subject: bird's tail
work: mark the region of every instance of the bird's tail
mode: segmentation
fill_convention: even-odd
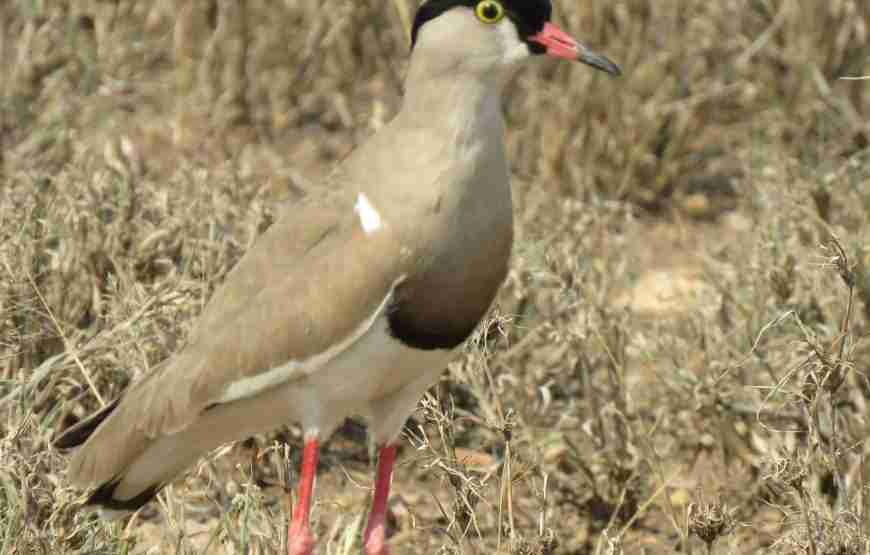
[[[95,488],[86,501],[86,505],[91,505],[110,516],[120,516],[136,511],[154,498],[163,487],[195,460],[200,451],[189,443],[185,433],[149,438],[146,434],[132,426],[127,418],[123,418],[124,404],[119,399],[89,417],[66,430],[52,442],[57,449],[78,448],[70,461],[68,474],[70,482],[82,488]]]
[[[140,494],[128,500],[119,500],[114,497],[115,490],[120,482],[120,476],[115,479],[103,482],[96,488],[86,501],[86,505],[90,505],[107,510],[114,515],[122,515],[137,510],[153,498],[160,488],[148,488]],[[80,447],[88,442],[95,432],[110,416],[119,405],[120,397],[95,413],[67,429],[51,442],[55,448],[63,450]]]
[[[174,416],[187,414],[170,403],[164,403],[161,410],[151,410],[155,405],[153,401],[161,391],[157,382],[146,382],[105,408],[61,434],[53,443],[60,449],[77,448],[69,463],[68,478],[71,483],[81,488],[95,488],[87,502],[115,513],[135,511],[152,499],[163,487],[196,461],[199,456],[222,444],[275,428],[284,422],[299,419],[297,412],[302,394],[291,384],[270,389],[259,395],[231,402],[203,407],[180,425],[160,428],[147,419],[176,423],[183,420]]]

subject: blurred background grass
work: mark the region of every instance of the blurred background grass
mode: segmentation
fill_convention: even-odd
[[[557,23],[622,65],[625,75],[616,81],[580,67],[537,60],[517,76],[504,101],[517,205],[518,238],[512,271],[493,318],[418,416],[411,468],[397,479],[395,543],[400,552],[494,552],[531,553],[667,553],[706,545],[723,553],[865,553],[868,539],[863,466],[867,383],[860,366],[870,288],[865,272],[870,190],[867,165],[870,83],[840,78],[870,73],[870,4],[862,0],[630,0],[555,3]],[[63,458],[46,448],[53,431],[76,421],[179,348],[214,287],[273,218],[279,202],[310,192],[333,164],[387,121],[400,106],[413,1],[266,0],[10,0],[0,4],[0,406],[0,552],[106,552],[146,550],[273,552],[280,549],[283,501],[266,486],[283,478],[285,453],[270,442],[277,437],[298,443],[293,429],[215,453],[126,529],[77,514],[78,494],[63,486]],[[369,455],[351,427],[342,433],[321,479],[323,552],[348,553],[364,502]],[[516,483],[511,523],[498,509],[507,485]],[[484,469],[469,468],[455,449],[477,455]],[[847,368],[846,387],[824,385]]]
[[[83,156],[82,149],[102,152],[104,140],[127,134],[147,171],[174,169],[176,159],[199,156],[203,162],[236,158],[268,171],[331,163],[389,118],[399,106],[408,41],[407,18],[413,11],[412,1],[214,2],[206,0],[181,2],[41,1],[6,2],[3,33],[4,164],[7,169],[55,169]],[[571,195],[593,190],[659,210],[694,194],[728,196],[728,180],[740,176],[739,155],[761,142],[806,160],[822,145],[832,153],[850,153],[866,144],[864,117],[870,93],[864,83],[840,81],[839,77],[863,74],[868,53],[868,6],[858,1],[683,1],[633,1],[556,4],[556,17],[567,28],[621,62],[627,77],[618,81],[564,64],[538,62],[518,77],[504,105],[511,122],[511,159],[517,172]],[[244,152],[268,144],[274,160],[264,165],[247,159]],[[705,215],[719,211],[696,199],[688,204]]]

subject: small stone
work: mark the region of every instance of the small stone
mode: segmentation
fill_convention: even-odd
[[[696,218],[704,218],[710,216],[711,204],[707,196],[701,193],[697,193],[693,194],[690,194],[684,197],[681,204],[684,212],[690,216]]]
[[[670,496],[670,500],[672,504],[676,507],[683,507],[687,506],[690,501],[690,495],[688,491],[682,488],[678,488],[673,491]]]

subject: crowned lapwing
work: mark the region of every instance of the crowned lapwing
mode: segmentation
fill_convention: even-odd
[[[82,445],[70,461],[69,478],[76,485],[95,488],[88,502],[115,511],[136,511],[208,449],[295,421],[301,423],[305,438],[297,501],[288,530],[289,555],[310,555],[315,545],[308,521],[320,444],[351,414],[365,417],[379,454],[372,506],[363,540],[367,555],[386,554],[386,509],[398,435],[422,395],[485,315],[506,275],[513,237],[512,206],[501,103],[502,92],[514,71],[526,60],[541,54],[582,62],[615,76],[621,72],[615,64],[573,39],[552,23],[550,0],[429,0],[418,9],[412,31],[412,48],[404,98],[398,116],[338,165],[320,192],[283,208],[279,219],[242,258],[207,305],[186,347],[102,410],[65,432],[55,443],[64,448]]]

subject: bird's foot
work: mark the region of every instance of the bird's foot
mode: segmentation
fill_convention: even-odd
[[[288,529],[288,555],[312,555],[315,544],[315,540],[308,526],[294,521]]]
[[[386,541],[386,527],[384,522],[374,523],[374,526],[370,525],[365,535],[364,550],[364,555],[389,555],[389,552]]]
[[[377,474],[375,482],[373,499],[367,527],[364,536],[364,555],[389,555],[386,541],[387,523],[387,506],[393,466],[397,449],[395,445],[385,445],[380,450]]]

